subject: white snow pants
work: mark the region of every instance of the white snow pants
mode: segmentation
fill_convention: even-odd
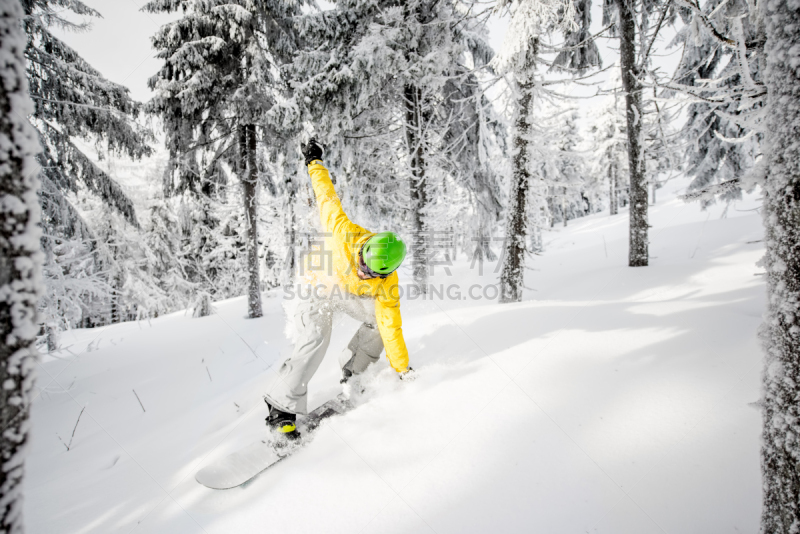
[[[325,298],[304,300],[300,302],[295,311],[293,319],[297,334],[296,342],[292,355],[282,365],[278,372],[279,378],[266,394],[267,402],[283,411],[299,414],[307,414],[307,386],[323,359],[330,343],[334,314],[342,311],[362,323],[348,345],[341,353],[339,359],[339,365],[355,374],[363,372],[369,364],[377,361],[384,347],[377,325],[373,299],[348,295],[349,298],[331,299]]]

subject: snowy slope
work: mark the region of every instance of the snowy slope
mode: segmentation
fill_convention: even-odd
[[[627,268],[627,215],[596,215],[546,233],[546,252],[529,263],[527,300],[514,306],[467,298],[470,285],[495,283],[494,264],[487,264],[482,276],[463,259],[448,276],[438,268],[435,283],[460,289],[463,299],[404,300],[404,330],[418,380],[401,383],[383,360],[367,372],[368,390],[357,409],[324,425],[311,445],[258,477],[243,489],[211,491],[193,481],[196,469],[244,445],[262,433],[266,411],[260,396],[289,352],[280,292],[266,297],[264,318],[247,321],[244,298],[217,303],[218,314],[200,320],[178,313],[155,320],[65,334],[62,351],[43,357],[33,411],[33,436],[27,470],[26,515],[30,533],[138,533],[389,532],[696,533],[756,532],[760,509],[759,434],[760,351],[756,335],[764,303],[764,284],[756,263],[763,253],[761,222],[754,197],[731,206],[723,219],[721,205],[704,212],[673,197],[684,183],[671,182],[651,212],[651,267]],[[339,392],[336,355],[358,326],[352,319],[339,318],[329,354],[311,385],[312,407]],[[84,407],[69,452],[65,447]]]

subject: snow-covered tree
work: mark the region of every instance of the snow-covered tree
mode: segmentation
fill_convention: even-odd
[[[181,18],[162,27],[153,38],[153,44],[166,63],[149,84],[157,93],[147,107],[164,118],[171,163],[166,178],[165,192],[185,192],[205,206],[214,199],[214,190],[236,179],[241,185],[244,208],[244,241],[247,259],[248,285],[247,286],[249,317],[261,317],[261,292],[257,206],[259,177],[269,180],[259,169],[259,140],[274,150],[286,149],[287,132],[298,126],[290,108],[284,107],[280,69],[291,57],[297,44],[292,27],[292,17],[299,14],[299,3],[290,1],[276,0],[261,2],[253,0],[191,0],[180,2],[169,0],[154,0],[145,5],[144,10],[153,13],[183,12]],[[213,218],[206,222],[206,232],[232,229]],[[208,277],[214,273],[199,273]]]
[[[584,198],[585,180],[584,161],[582,155],[578,153],[578,146],[582,141],[578,128],[576,111],[565,111],[548,120],[546,128],[547,136],[542,139],[542,144],[546,144],[550,152],[549,157],[541,162],[543,183],[547,186],[546,198],[551,226],[560,221],[566,227],[568,220],[583,216],[585,212]]]
[[[512,73],[516,103],[514,112],[512,142],[512,174],[507,215],[505,247],[500,281],[501,287],[500,299],[504,302],[514,302],[522,299],[528,216],[530,211],[538,212],[541,208],[528,206],[533,177],[541,182],[541,172],[531,167],[537,162],[534,155],[537,146],[532,139],[535,133],[535,119],[536,99],[542,96],[541,76],[536,73],[541,62],[540,51],[542,35],[549,29],[561,29],[575,45],[566,47],[564,53],[559,55],[557,65],[579,73],[600,62],[595,43],[591,39],[576,41],[579,34],[588,32],[588,25],[591,21],[588,4],[582,0],[574,2],[567,0],[545,0],[533,2],[503,0],[498,4],[501,9],[508,9],[511,17],[502,52],[494,62],[500,71]]]
[[[111,295],[112,289],[98,259],[94,243],[88,243],[75,238],[55,240],[46,251],[43,273],[46,281],[45,291],[42,300],[42,318],[47,330],[49,349],[54,350],[58,345],[58,332],[74,327],[90,327],[95,325],[94,320],[99,322],[106,314],[96,308],[96,303],[101,302],[107,303]]]
[[[187,307],[194,292],[193,284],[189,281],[187,259],[182,248],[180,223],[172,199],[164,199],[155,203],[151,208],[148,221],[144,223],[145,233],[145,252],[141,268],[152,280],[157,280],[164,297],[148,303],[152,316],[158,316],[173,310]]]
[[[677,6],[670,0],[615,0],[604,3],[604,24],[613,22],[612,31],[619,37],[620,49],[620,64],[622,83],[625,94],[626,120],[626,131],[628,139],[628,159],[630,208],[629,241],[629,267],[647,266],[649,262],[648,241],[648,179],[646,166],[644,117],[647,105],[643,94],[645,78],[653,75],[651,60],[654,45],[665,25],[674,23],[677,16]]]
[[[446,97],[444,106],[451,118],[443,137],[443,145],[447,148],[450,164],[448,173],[454,185],[444,192],[451,197],[461,194],[465,197],[463,201],[454,202],[455,212],[447,218],[458,221],[459,229],[469,240],[463,244],[469,256],[480,262],[485,258],[493,262],[497,258],[490,246],[492,230],[501,218],[503,193],[500,188],[501,176],[505,168],[503,162],[506,149],[506,127],[485,94],[481,79],[473,72],[467,72],[466,65],[460,64],[459,68],[465,72],[450,79],[445,85],[444,93]],[[487,53],[478,64],[484,64],[490,57]]]
[[[800,62],[800,7],[788,2],[730,3],[711,1],[701,8],[691,3],[692,26],[679,34],[687,49],[673,88],[694,97],[685,131],[694,144],[689,153],[689,170],[695,177],[689,198],[698,198],[706,204],[717,198],[728,200],[738,197],[742,191],[761,185],[764,192],[763,216],[766,233],[766,254],[762,262],[767,272],[768,308],[760,332],[766,355],[763,377],[763,423],[761,456],[763,493],[761,532],[779,534],[795,532],[800,528],[800,480],[797,475],[797,466],[800,461],[800,392],[800,327],[796,324],[800,313],[800,216],[800,151],[797,140],[800,135],[800,81],[796,65]]]
[[[423,290],[427,289],[428,272],[441,231],[452,225],[450,205],[437,199],[466,199],[487,228],[495,221],[498,204],[496,171],[488,164],[487,149],[498,142],[494,114],[483,93],[477,71],[492,57],[481,26],[470,13],[475,6],[451,1],[343,0],[336,3],[335,9],[308,15],[300,22],[301,32],[309,46],[293,64],[297,103],[305,108],[319,136],[328,146],[326,161],[339,175],[343,199],[354,218],[396,229],[407,227],[412,239],[410,256],[415,283]],[[466,189],[474,194],[460,195]]]
[[[139,210],[140,227],[136,227],[128,223],[122,214],[95,195],[80,194],[74,196],[74,204],[80,211],[86,224],[92,229],[92,241],[87,243],[75,238],[57,239],[46,252],[48,260],[43,267],[47,282],[42,302],[42,319],[47,328],[47,343],[53,349],[58,347],[57,333],[61,330],[77,326],[88,327],[115,322],[156,316],[176,309],[184,299],[182,294],[168,293],[168,278],[161,278],[152,274],[159,270],[156,254],[150,249],[153,239],[149,210]],[[157,179],[164,162],[161,157],[140,161],[98,155],[84,143],[80,144],[104,172],[128,183],[148,184]],[[139,206],[148,205],[150,193],[141,188],[131,189],[131,194]]]
[[[606,95],[591,118],[592,123],[591,130],[593,146],[593,156],[592,174],[598,183],[602,181],[605,185],[604,189],[607,194],[610,215],[616,215],[621,201],[625,201],[627,197],[627,189],[623,177],[627,177],[627,140],[625,119],[624,114],[623,99],[616,88],[612,88],[611,93]]]
[[[729,201],[740,197],[742,190],[751,190],[756,184],[749,178],[760,151],[761,134],[758,125],[762,116],[766,91],[763,84],[764,52],[763,24],[759,24],[755,12],[750,12],[750,3],[709,0],[701,8],[693,6],[692,23],[683,28],[675,38],[675,42],[683,45],[682,59],[670,88],[688,95],[690,103],[682,133],[686,146],[687,173],[694,178],[688,189],[687,199],[698,199],[705,205],[717,199]]]
[[[590,30],[591,24],[591,0],[573,0],[569,3],[563,2],[560,8],[559,26],[564,36],[564,42],[556,49],[558,53],[551,66],[551,70],[559,72],[568,72],[580,74],[584,73],[588,68],[602,65],[602,59]],[[546,5],[553,0],[547,0]],[[568,19],[572,15],[572,22]]]
[[[36,361],[34,342],[38,329],[37,308],[41,293],[40,210],[36,192],[39,186],[38,169],[35,158],[40,151],[36,133],[26,118],[33,113],[25,69],[25,39],[21,24],[23,12],[18,0],[0,0],[0,111],[0,384],[0,421],[2,428],[0,439],[0,533],[19,533],[24,532],[22,510],[22,484],[25,454],[29,428],[29,414]]]
[[[603,101],[591,115],[592,149],[594,156],[591,189],[603,204],[608,201],[611,215],[617,214],[618,207],[628,205],[628,180],[627,129],[620,77],[618,71],[614,69]],[[643,101],[642,136],[645,167],[654,204],[657,189],[663,186],[663,182],[682,169],[682,160],[680,152],[683,147],[680,137],[673,126],[681,102],[669,100],[653,86],[651,96]],[[659,178],[667,173],[664,179]],[[601,188],[600,181],[605,184]]]
[[[764,416],[762,449],[763,499],[761,531],[765,533],[786,534],[800,531],[800,478],[797,473],[800,462],[800,299],[800,151],[800,38],[800,5],[790,2],[764,2],[758,4],[766,32],[766,65],[764,79],[768,93],[766,127],[764,131],[764,222],[766,230],[766,255],[763,261],[767,272],[768,307],[761,333],[766,353],[763,402]]]
[[[43,240],[47,302],[51,316],[81,319],[70,310],[88,310],[80,298],[108,298],[109,280],[104,280],[105,265],[96,250],[95,228],[86,220],[87,213],[76,205],[77,199],[91,196],[121,215],[126,223],[136,227],[138,223],[133,203],[120,185],[78,146],[76,139],[83,139],[102,147],[109,154],[139,158],[150,153],[149,134],[134,122],[140,111],[140,105],[131,99],[127,88],[106,79],[67,45],[51,33],[51,27],[80,31],[88,29],[88,23],[72,23],[68,14],[84,17],[99,17],[99,13],[77,0],[27,0],[22,3],[24,10],[23,27],[26,33],[26,70],[34,106],[31,122],[38,131],[43,150],[37,157],[42,169],[39,195],[42,211]],[[96,281],[91,292],[82,291],[74,281],[83,278],[92,278]],[[58,263],[67,257],[83,259],[66,266]],[[62,277],[65,271],[71,273],[69,280]],[[87,320],[104,321],[98,316]]]
[[[534,111],[535,81],[539,43],[539,28],[535,28],[532,32],[524,32],[516,39],[509,41],[508,47],[515,47],[516,54],[507,54],[513,63],[507,68],[513,73],[517,91],[512,146],[512,173],[509,200],[506,210],[507,216],[504,260],[500,278],[501,290],[501,302],[514,302],[521,301],[524,281],[525,246],[527,230],[528,201],[531,178],[531,158],[529,145]],[[514,5],[517,9],[513,13],[512,24],[523,25],[530,15],[524,12],[528,4]]]
[[[657,91],[654,87],[654,97],[645,102],[645,113],[643,121],[643,126],[645,167],[652,194],[652,204],[656,203],[656,192],[664,183],[658,178],[664,174],[668,175],[664,180],[683,169],[683,163],[680,152],[684,146],[679,132],[675,130],[674,125],[679,112],[680,103],[671,103],[657,96]]]

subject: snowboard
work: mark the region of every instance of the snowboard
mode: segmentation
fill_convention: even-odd
[[[274,441],[272,436],[267,436],[227,456],[209,464],[198,471],[195,477],[196,481],[205,486],[214,489],[230,489],[246,483],[263,471],[289,456],[309,443],[317,429],[324,420],[335,415],[342,414],[352,408],[352,404],[348,398],[343,394],[323,404],[306,416],[299,416],[297,426],[301,434],[300,438],[294,441]],[[270,433],[265,427],[265,434]]]

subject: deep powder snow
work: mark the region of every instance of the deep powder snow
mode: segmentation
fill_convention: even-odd
[[[513,305],[468,298],[471,285],[496,283],[495,263],[485,263],[482,276],[462,257],[448,275],[439,266],[431,283],[451,287],[451,298],[403,300],[404,330],[417,380],[401,383],[384,359],[366,372],[367,389],[352,412],[329,420],[310,445],[241,488],[216,492],[194,482],[196,470],[265,434],[262,395],[292,347],[286,337],[282,292],[264,294],[264,317],[246,320],[246,298],[215,303],[216,315],[198,319],[183,311],[154,320],[65,333],[60,351],[43,356],[32,414],[32,447],[27,465],[25,513],[29,533],[168,532],[172,533],[415,532],[455,533],[514,532],[646,534],[652,532],[757,532],[761,502],[759,462],[761,352],[756,335],[764,307],[765,284],[756,263],[763,254],[763,232],[754,197],[726,206],[702,210],[675,197],[688,183],[675,180],[659,191],[659,204],[650,207],[650,267],[627,268],[627,210],[571,221],[568,228],[545,232],[545,253],[528,261],[524,301]],[[352,319],[339,317],[329,353],[310,386],[312,408],[340,392],[336,357],[358,326]],[[401,284],[411,280],[408,271],[401,273]]]

